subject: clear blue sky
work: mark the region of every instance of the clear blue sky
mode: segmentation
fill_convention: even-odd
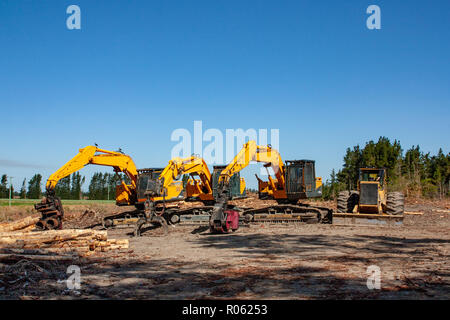
[[[21,181],[39,171],[45,178],[77,153],[78,148],[97,143],[103,148],[115,150],[119,147],[132,156],[139,167],[165,166],[175,143],[170,141],[172,130],[179,128],[193,129],[193,120],[202,120],[204,129],[266,128],[280,130],[280,151],[285,159],[316,159],[317,174],[327,178],[332,168],[340,169],[346,148],[382,136],[400,140],[404,150],[418,143],[424,151],[435,154],[441,146],[445,152],[449,152],[450,80],[450,1],[356,1],[221,1],[90,1],[78,0],[39,1],[1,0],[0,5],[0,102],[3,138],[0,153],[0,172],[14,176],[15,188],[20,188]],[[66,9],[71,3],[81,7],[81,30],[68,30]],[[366,9],[372,3],[381,7],[381,30],[368,30]],[[250,186],[256,186],[253,168],[243,173]],[[95,170],[112,171],[98,167],[87,167],[80,172],[89,177]]]

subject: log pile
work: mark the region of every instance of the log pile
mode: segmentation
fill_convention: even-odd
[[[86,257],[98,252],[103,252],[120,249],[128,249],[129,246],[128,239],[107,239],[107,231],[87,229],[71,229],[59,230],[33,231],[36,221],[34,217],[27,217],[27,218],[7,224],[0,224],[0,262],[4,261],[19,260],[22,258],[42,260],[62,260],[77,257]]]
[[[40,215],[31,215],[33,216],[28,216],[25,218],[12,222],[0,223],[0,232],[6,232],[10,231],[23,230],[25,229],[30,230],[34,229],[34,225],[39,221],[40,217]]]

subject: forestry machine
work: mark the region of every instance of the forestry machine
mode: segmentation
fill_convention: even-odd
[[[199,208],[193,208],[181,210],[176,208],[167,208],[165,200],[168,186],[185,174],[189,174],[192,178],[198,182],[198,190],[200,194],[205,195],[205,199],[212,198],[211,174],[205,161],[201,158],[195,156],[191,156],[183,159],[178,157],[171,159],[159,176],[148,177],[144,180],[138,179],[138,185],[146,198],[144,208],[144,215],[137,222],[135,231],[135,235],[139,236],[144,225],[149,223],[162,225],[167,233],[167,219],[172,223],[177,223],[181,214],[189,214]],[[204,210],[211,210],[207,206]],[[200,179],[195,179],[196,175]]]
[[[201,179],[196,179],[190,178],[188,179],[185,187],[186,197],[185,201],[200,201],[207,205],[213,205],[217,196],[218,192],[218,180],[221,172],[225,169],[226,165],[215,165],[212,172],[211,177],[210,184],[212,188],[212,193],[204,193],[202,189],[202,185],[203,183]],[[238,172],[230,178],[230,187],[229,200],[234,200],[246,198],[246,188],[245,179],[240,177],[240,173]]]
[[[400,192],[388,192],[386,178],[386,168],[360,168],[357,191],[343,191],[339,192],[337,202],[337,213],[333,213],[333,219],[339,223],[362,224],[368,223],[381,224],[402,224],[404,215],[404,195]]]
[[[265,190],[264,198],[271,198],[277,201],[278,205],[256,208],[244,209],[242,214],[246,222],[287,222],[332,223],[332,209],[297,203],[301,199],[320,197],[322,184],[320,179],[315,179],[315,162],[311,160],[296,160],[283,162],[278,151],[269,146],[258,146],[254,140],[247,142],[233,160],[221,173],[218,180],[220,191],[216,200],[209,224],[212,232],[228,233],[229,229],[230,216],[227,206],[230,177],[248,166],[251,161],[262,162],[266,168],[271,167],[275,175],[275,180],[269,174],[267,183],[258,178],[260,191]]]
[[[134,205],[138,209],[142,209],[146,199],[139,199],[137,189],[138,171],[131,157],[121,152],[110,151],[99,148],[95,146],[89,146],[80,149],[78,154],[48,178],[46,185],[46,195],[41,202],[35,205],[35,209],[42,214],[40,221],[35,225],[39,229],[61,229],[64,212],[60,198],[55,195],[55,187],[60,180],[81,169],[85,166],[89,164],[113,167],[116,173],[123,173],[130,179],[130,184],[127,184],[122,180],[120,184],[116,186],[116,204],[120,206]],[[181,194],[182,190],[181,186],[175,184],[168,186],[167,198],[176,198]]]

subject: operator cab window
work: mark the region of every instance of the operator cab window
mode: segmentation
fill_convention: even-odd
[[[144,175],[141,175],[139,178],[139,189],[142,190],[146,190],[147,188],[148,181],[149,177]]]
[[[361,174],[360,180],[363,181],[374,182],[378,182],[381,184],[383,184],[383,171],[381,170],[379,171],[362,171]]]

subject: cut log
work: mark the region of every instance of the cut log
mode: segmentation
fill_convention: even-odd
[[[71,261],[78,258],[76,257],[78,256],[70,255],[41,255],[35,254],[37,255],[17,254],[0,254],[0,260],[1,262],[12,261],[18,261],[26,259],[26,260],[41,261]]]
[[[53,251],[50,249],[24,249],[4,248],[0,248],[0,254],[10,254],[29,255],[55,255],[55,251]]]
[[[36,226],[34,224],[32,225],[31,225],[22,229],[19,230],[22,232],[30,232],[34,230],[35,230]]]
[[[450,210],[437,209],[433,209],[431,210],[437,212],[442,213],[450,213]]]
[[[19,230],[23,229],[30,226],[33,226],[39,221],[40,217],[39,215],[34,215],[32,216],[28,216],[22,219],[8,223],[7,223],[0,225],[0,232],[5,232]]]
[[[43,255],[43,253],[58,254],[76,254],[83,256],[90,252],[104,252],[112,250],[125,249],[129,249],[129,243],[128,239],[107,239],[107,231],[87,229],[80,230],[76,229],[69,229],[65,230],[55,230],[28,232],[18,231],[0,233],[0,253],[2,249],[20,250],[13,253],[17,254],[21,252],[33,252],[34,255]],[[35,252],[29,250],[40,250]]]
[[[81,238],[101,240],[107,240],[107,231],[97,230],[88,230],[68,229],[66,230],[53,230],[34,232],[4,232],[0,233],[0,241],[3,239],[16,239],[25,240],[28,242],[40,242],[44,243],[46,242],[65,241],[73,239]]]

